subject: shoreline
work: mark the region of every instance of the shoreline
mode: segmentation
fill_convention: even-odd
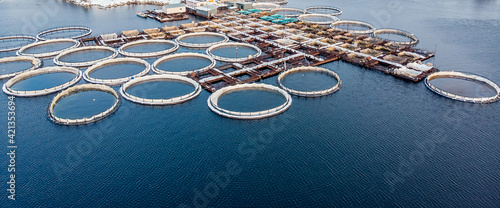
[[[98,2],[91,0],[87,2],[83,2],[82,0],[66,0],[64,1],[78,6],[85,7],[91,7],[95,6],[100,8],[101,9],[106,9],[111,8],[128,5],[148,5],[161,6],[170,4],[170,0],[163,0],[165,1],[159,0],[127,0],[109,1],[109,3],[100,2]]]

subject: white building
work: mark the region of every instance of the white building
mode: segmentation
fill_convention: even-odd
[[[165,5],[162,7],[162,12],[168,14],[172,14],[185,13],[186,11],[186,5],[181,3],[177,4],[173,4]]]
[[[189,7],[194,8],[204,6],[208,4],[209,2],[210,1],[200,0],[186,0],[186,5]]]

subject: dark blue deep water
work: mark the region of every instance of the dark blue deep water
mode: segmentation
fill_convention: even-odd
[[[421,83],[409,82],[339,61],[323,65],[339,74],[343,82],[341,90],[330,96],[313,99],[293,97],[292,107],[282,115],[263,120],[243,121],[223,118],[211,112],[207,106],[208,92],[204,90],[199,97],[179,105],[164,107],[148,107],[124,101],[115,114],[95,124],[73,127],[55,125],[46,119],[46,108],[55,95],[30,98],[16,98],[16,135],[18,147],[16,161],[16,201],[7,200],[7,95],[0,94],[1,133],[0,176],[0,207],[178,207],[182,205],[211,207],[500,207],[500,146],[499,133],[500,103],[484,105],[458,102],[432,93]],[[434,64],[442,70],[464,71],[484,76],[500,84],[500,35],[500,2],[492,0],[391,1],[373,0],[332,1],[328,0],[308,1],[289,0],[289,7],[304,8],[312,4],[332,5],[344,9],[340,19],[353,19],[369,22],[378,28],[396,28],[415,33],[421,41],[418,47],[438,52]],[[137,17],[135,12],[156,8],[152,6],[126,6],[110,9],[82,8],[57,0],[1,0],[0,35],[23,33],[34,35],[47,28],[66,25],[87,25],[97,34],[175,25],[202,20],[196,19],[162,24],[154,20]],[[274,77],[261,82],[276,85]],[[43,64],[50,67],[52,60],[46,59]],[[89,113],[97,108],[89,107],[84,113]],[[13,54],[0,52],[0,57]]]

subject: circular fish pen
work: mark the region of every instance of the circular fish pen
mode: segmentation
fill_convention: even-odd
[[[336,7],[328,6],[313,6],[305,9],[305,13],[310,14],[318,14],[334,16],[338,16],[342,14],[343,13],[341,9]]]
[[[9,95],[21,97],[29,97],[40,96],[50,94],[67,88],[74,85],[80,81],[82,77],[82,73],[79,69],[70,67],[47,67],[44,68],[19,74],[7,81],[3,86],[3,92]],[[69,81],[61,85],[56,86],[49,88],[38,90],[32,90],[28,91],[16,90],[12,89],[12,86],[26,79],[41,75],[50,74],[53,73],[70,73],[76,76]]]
[[[271,13],[275,14],[279,14],[285,16],[285,17],[294,18],[299,16],[305,13],[305,11],[301,9],[291,8],[277,8],[272,10]]]
[[[38,58],[48,58],[56,56],[61,53],[76,48],[80,46],[80,42],[76,40],[72,39],[54,39],[52,40],[42,41],[33,43],[22,47],[18,50],[17,55],[24,56],[30,56]],[[42,49],[49,48],[52,47],[52,49],[47,51]]]
[[[83,77],[85,81],[96,84],[115,85],[120,85],[132,79],[144,76],[148,74],[150,70],[150,64],[146,61],[141,59],[135,58],[119,58],[113,59],[103,61],[91,66],[84,72]],[[91,77],[91,74],[97,70],[107,67],[111,65],[124,64],[131,64],[129,63],[144,65],[145,69],[138,73],[131,76],[121,78],[107,79],[103,79]]]
[[[336,17],[331,15],[321,14],[303,14],[298,17],[299,20],[305,23],[309,24],[328,25],[329,25],[340,20]]]
[[[193,48],[207,48],[217,44],[226,43],[230,40],[229,39],[226,35],[220,33],[206,32],[199,32],[195,33],[191,33],[182,35],[177,38],[176,41],[178,44],[184,47]],[[208,40],[209,41],[204,41],[204,39]]]
[[[10,78],[15,76],[24,72],[31,71],[38,68],[42,65],[42,61],[39,59],[34,57],[24,56],[17,56],[13,57],[10,57],[0,58],[0,69],[4,69],[3,70],[0,74],[0,80]],[[5,65],[11,63],[15,63],[17,62],[29,62],[31,65],[31,67],[27,68],[17,71],[9,72],[5,72],[5,71],[7,67],[1,65]]]
[[[479,103],[490,103],[498,101],[500,97],[500,89],[498,85],[490,80],[480,76],[460,72],[450,71],[444,71],[440,72],[437,72],[430,75],[425,79],[425,84],[428,89],[440,95],[451,99],[460,101],[464,102]],[[469,80],[481,83],[487,85],[495,90],[495,96],[487,97],[470,97],[454,94],[441,89],[431,84],[431,80],[438,79],[441,78],[455,78]]]
[[[105,85],[91,84],[84,84],[82,85],[78,85],[67,89],[56,95],[52,101],[49,105],[47,109],[47,114],[49,119],[54,123],[62,125],[83,125],[95,122],[101,120],[114,113],[119,107],[121,103],[121,99],[119,94],[114,90],[112,88]],[[76,94],[82,92],[86,91],[99,91],[109,93],[115,97],[115,101],[113,105],[108,109],[101,113],[94,115],[90,117],[86,117],[79,119],[66,119],[57,117],[54,112],[54,109],[58,102],[62,99],[68,96]]]
[[[211,57],[207,55],[198,53],[177,53],[179,54],[174,54],[163,57],[159,59],[153,63],[152,71],[156,74],[168,74],[181,75],[183,76],[191,74],[195,72],[200,73],[208,70],[216,65],[216,61]],[[161,68],[160,65],[163,65],[170,62],[169,66],[171,70],[167,71],[167,70]],[[184,71],[174,71],[172,66],[177,66]],[[196,62],[202,63],[203,66],[201,67],[192,64],[199,64]]]
[[[60,66],[79,67],[83,67],[90,66],[94,64],[105,60],[112,59],[118,56],[118,52],[114,49],[110,47],[102,46],[84,46],[86,47],[77,48],[66,51],[62,53],[61,53],[54,58],[54,62],[55,64]],[[91,60],[87,60],[80,62],[66,61],[68,60],[60,60],[66,58],[74,54],[78,54],[94,52],[98,52],[100,51],[109,52],[106,57],[92,58]]]
[[[342,83],[342,82],[339,76],[334,72],[330,70],[324,68],[316,67],[298,67],[293,69],[284,72],[280,74],[278,78],[278,82],[279,86],[285,90],[287,92],[293,95],[301,97],[319,97],[328,95],[332,94],[336,92],[341,89]],[[317,91],[302,91],[296,90],[286,87],[283,85],[282,80],[289,75],[295,73],[300,73],[302,72],[315,72],[325,74],[334,78],[337,80],[337,84],[329,89]]]
[[[22,47],[36,42],[37,40],[36,38],[31,36],[25,35],[10,35],[8,36],[0,36],[0,52],[6,52],[18,50]]]
[[[253,9],[255,9],[263,11],[273,11],[271,10],[275,9],[282,7],[280,5],[275,3],[264,2],[262,3],[253,3]]]
[[[227,62],[240,62],[255,58],[260,56],[262,53],[261,49],[258,47],[250,44],[244,43],[225,43],[221,44],[215,45],[207,49],[207,54],[208,54],[216,60],[218,61]],[[224,49],[231,50],[231,52],[228,51],[228,54],[234,54],[234,57],[233,56],[225,57],[221,55],[217,55],[213,53],[216,51],[221,49]],[[244,52],[245,52],[244,56],[240,58],[238,57]],[[234,53],[232,51],[233,47],[234,48],[236,52]],[[243,49],[250,49],[250,52],[249,50],[241,51]],[[238,54],[238,50],[240,50],[240,54]]]
[[[209,108],[215,113],[221,116],[234,119],[250,120],[253,119],[261,119],[274,116],[282,113],[288,109],[292,105],[292,100],[291,96],[287,92],[283,90],[278,87],[266,84],[244,84],[226,87],[218,90],[209,97],[207,101]],[[229,93],[237,91],[244,91],[246,90],[262,90],[274,92],[278,93],[283,96],[287,100],[283,104],[277,107],[268,110],[255,112],[241,112],[231,111],[221,108],[218,104],[219,98]]]
[[[256,3],[271,3],[281,5],[286,5],[288,2],[288,0],[255,0]]]
[[[137,78],[130,81],[124,84],[119,90],[121,95],[127,100],[136,103],[144,105],[153,105],[157,106],[166,105],[172,105],[182,103],[193,99],[201,93],[202,89],[200,85],[195,81],[186,77],[181,76],[177,75],[165,74],[160,75],[154,75]],[[194,91],[185,95],[180,96],[168,99],[151,99],[138,97],[127,93],[127,90],[134,86],[140,85],[145,83],[154,82],[159,82],[157,81],[163,82],[170,81],[185,83],[194,86]]]
[[[337,31],[355,34],[373,34],[375,30],[374,26],[368,23],[359,21],[349,20],[340,20],[342,21],[338,21],[331,24],[331,28]]]
[[[88,36],[93,32],[90,28],[83,26],[68,26],[66,27],[60,27],[48,29],[43,31],[39,33],[36,37],[39,40],[44,40],[55,39],[66,38],[75,39],[82,38]]]
[[[156,57],[170,54],[178,50],[179,46],[176,42],[168,40],[138,40],[140,41],[136,41],[125,44],[118,49],[118,51],[121,55],[129,57],[146,58]],[[146,46],[149,45],[153,45],[157,46],[162,45],[170,45],[171,47],[164,50],[155,51],[149,52],[145,52],[137,50],[138,51],[131,51],[131,49],[137,48],[142,46]],[[126,50],[128,49],[129,51]]]
[[[379,29],[374,31],[373,36],[376,38],[382,39],[394,44],[399,45],[406,45],[410,46],[417,45],[419,41],[419,40],[415,35],[405,31],[394,29]],[[387,38],[382,37],[383,34],[392,35],[396,35],[404,37],[408,39],[409,40],[391,40],[389,37]]]

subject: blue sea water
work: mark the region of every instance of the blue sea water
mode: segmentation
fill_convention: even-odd
[[[125,51],[133,53],[144,53],[160,51],[166,50],[171,48],[175,46],[174,45],[169,43],[145,43],[147,44],[134,45],[129,47],[125,49]]]
[[[115,79],[133,76],[145,70],[145,66],[141,64],[133,62],[121,62],[123,63],[115,64],[110,64],[96,70],[91,73],[90,72],[90,77],[100,79]]]
[[[73,42],[68,42],[70,41],[66,42],[61,42],[49,43],[31,47],[23,51],[23,53],[31,54],[46,53],[58,51],[74,46],[76,44]]]
[[[82,91],[65,97],[60,100],[54,107],[54,115],[59,118],[66,119],[74,119],[89,118],[93,116],[101,113],[112,107],[116,99],[112,94],[106,92],[98,91]]]
[[[478,105],[451,100],[432,93],[421,83],[409,82],[339,61],[323,65],[339,74],[343,82],[341,90],[330,96],[312,99],[294,97],[292,107],[282,115],[263,120],[244,121],[221,118],[207,108],[208,91],[191,101],[170,107],[148,107],[124,101],[116,113],[95,124],[73,127],[55,125],[46,119],[46,108],[55,95],[30,98],[16,98],[16,135],[18,147],[16,161],[16,201],[7,200],[7,148],[0,154],[1,168],[1,207],[179,207],[182,203],[192,207],[196,204],[208,207],[500,207],[500,144],[498,131],[500,104]],[[418,47],[438,52],[434,64],[442,70],[464,71],[482,75],[500,84],[499,51],[500,2],[491,0],[393,1],[373,0],[333,1],[321,0],[312,2],[289,0],[289,7],[304,8],[312,4],[332,5],[344,9],[340,19],[356,19],[372,23],[376,28],[397,28],[414,33],[422,40]],[[97,34],[164,26],[156,21],[137,17],[135,13],[155,6],[125,6],[111,9],[81,8],[61,1],[2,0],[0,4],[2,13],[0,34],[27,33],[33,35],[47,28],[66,25],[88,25]],[[0,115],[7,117],[7,96],[3,93],[0,97]],[[7,124],[5,120],[0,123],[2,145],[7,146]],[[194,21],[190,20],[166,23],[170,26]],[[261,82],[276,85],[274,77]],[[43,64],[51,66],[51,59],[46,59]],[[0,57],[13,54],[0,52]],[[273,99],[262,95],[261,100]]]
[[[26,70],[32,67],[33,66],[30,61],[19,61],[15,62],[11,62],[1,63],[0,66],[0,74],[8,74]]]
[[[70,63],[86,62],[91,61],[99,60],[110,56],[114,54],[112,51],[104,50],[83,50],[85,51],[80,51],[69,53],[59,58],[59,61]]]
[[[189,43],[197,43],[201,44],[206,43],[212,43],[222,41],[225,39],[223,37],[215,36],[193,36],[191,37],[187,37],[182,39],[182,42]]]
[[[230,47],[225,47],[217,48],[212,51],[212,55],[213,54],[217,56],[228,58],[239,58],[246,57],[257,54],[257,52],[255,49],[248,47],[240,47],[228,46]]]
[[[63,72],[58,72],[56,73],[50,73],[33,76],[18,82],[11,87],[13,90],[28,91],[37,90],[41,90],[51,88],[68,82],[75,78],[76,75],[71,73]]]
[[[188,71],[193,71],[195,70],[204,68],[208,66],[212,63],[211,61],[205,58],[199,57],[178,57],[176,58],[168,59],[164,61],[157,65],[158,70],[169,71],[177,72]]]
[[[169,81],[156,81],[144,83],[130,87],[126,92],[130,94],[141,98],[152,99],[168,99],[177,97],[185,95],[191,93],[195,89],[192,85],[185,83],[181,82]]]

